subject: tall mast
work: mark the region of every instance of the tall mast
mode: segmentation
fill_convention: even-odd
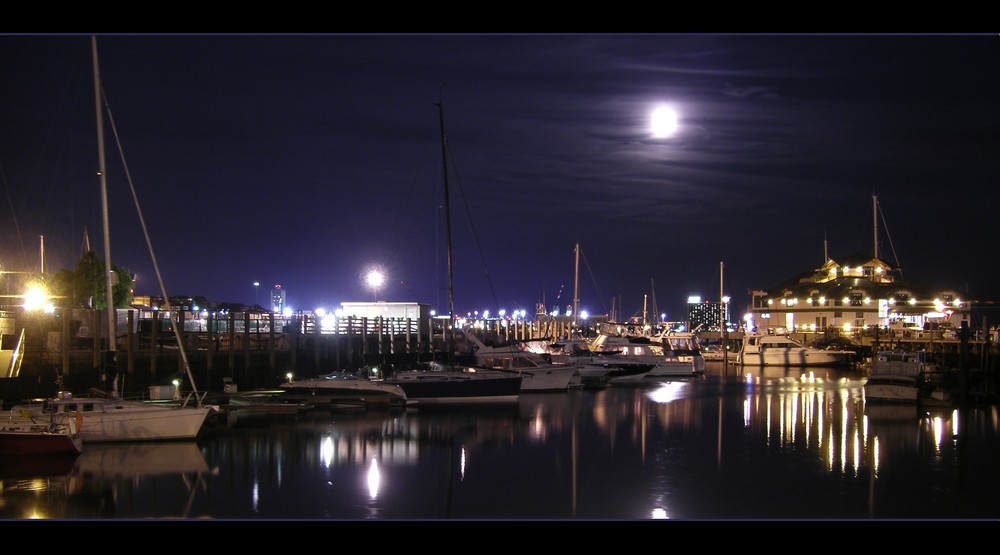
[[[726,312],[724,298],[724,262],[720,260],[720,333],[723,355],[723,368],[728,369],[728,340],[726,320]]]
[[[453,328],[454,324],[453,271],[452,242],[449,197],[447,160],[446,152],[447,148],[442,103],[435,103],[439,110],[440,133],[444,190],[444,202],[447,250],[448,280],[448,322],[445,326],[444,332],[446,341],[448,357],[447,363],[451,365],[454,348],[453,344],[454,332]]]
[[[874,258],[879,258],[878,245],[878,234],[877,227],[878,229],[877,202],[877,196],[873,193],[872,197],[873,219],[873,248]]]
[[[434,104],[439,108],[440,136],[441,143],[442,163],[444,190],[444,199],[445,219],[447,246],[448,286],[448,296],[449,318],[453,318],[454,313],[453,294],[453,266],[450,213],[447,162],[446,151],[447,151],[445,130],[444,126],[443,107],[441,103]]]
[[[719,269],[720,271],[720,315],[720,334],[725,328],[725,317],[724,294],[724,289],[723,285],[724,281],[724,262],[720,261]]]
[[[92,36],[92,50],[96,114],[100,185],[102,206],[102,216],[104,239],[105,271],[108,326],[108,347],[110,352],[114,352],[116,348],[116,318],[113,299],[112,276],[112,267],[110,251],[110,239],[109,220],[103,131],[104,127],[102,114],[101,93],[96,36]]]
[[[580,248],[579,243],[576,243],[575,248],[575,263],[574,286],[574,303],[573,307],[574,327],[578,326],[579,299],[578,292],[579,268],[579,260]]]

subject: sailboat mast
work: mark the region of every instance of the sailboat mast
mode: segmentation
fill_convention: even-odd
[[[116,349],[116,318],[113,298],[112,277],[112,266],[110,252],[110,240],[109,219],[103,129],[104,131],[101,100],[101,89],[96,38],[92,36],[92,50],[96,114],[100,185],[102,206],[102,216],[104,239],[105,273],[108,325],[108,337],[109,351],[113,353]]]
[[[878,245],[878,238],[877,240],[878,232],[877,230],[878,226],[878,217],[877,198],[874,192],[872,196],[873,218],[873,252],[874,258],[879,258]]]
[[[442,163],[444,190],[444,203],[447,249],[448,283],[448,298],[449,318],[453,318],[454,313],[453,294],[453,266],[449,193],[447,163],[446,151],[447,151],[445,130],[444,126],[443,107],[441,103],[434,104],[439,108],[440,136],[441,143]]]
[[[724,287],[724,262],[720,261],[719,269],[720,273],[720,333],[726,328],[725,324]]]
[[[574,286],[574,304],[573,309],[574,323],[574,327],[578,326],[579,300],[578,291],[579,269],[579,262],[580,248],[579,243],[576,243],[575,248],[575,263]]]

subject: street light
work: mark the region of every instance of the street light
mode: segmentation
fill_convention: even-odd
[[[368,273],[367,277],[367,281],[369,285],[374,289],[374,299],[377,303],[377,294],[379,287],[384,283],[384,277],[382,273],[377,270],[373,270]]]
[[[256,281],[252,284],[255,288],[255,308],[258,304],[258,294],[260,282]]]

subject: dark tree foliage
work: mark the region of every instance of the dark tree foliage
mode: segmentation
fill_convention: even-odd
[[[65,299],[65,305],[72,307],[88,307],[98,309],[107,308],[106,295],[105,264],[93,251],[88,251],[79,260],[74,271],[64,270],[49,276],[47,285],[52,295]],[[111,264],[115,279],[112,288],[114,308],[128,308],[133,301],[134,278],[130,271],[118,265]]]

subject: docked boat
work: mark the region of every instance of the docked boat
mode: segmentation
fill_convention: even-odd
[[[721,362],[725,360],[728,354],[723,346],[716,344],[707,344],[703,345],[700,345],[700,351],[702,356],[706,362]]]
[[[470,345],[476,360],[477,367],[510,371],[522,374],[521,391],[534,393],[541,392],[567,391],[580,366],[568,359],[556,361],[542,353],[533,352],[522,345],[510,344],[498,347],[488,346],[473,334],[465,334],[464,338]]]
[[[925,378],[934,372],[934,364],[930,359],[930,353],[913,351],[897,350],[881,351],[873,358],[870,373],[864,385],[865,401],[874,401],[916,403],[919,399],[925,383]]]
[[[693,377],[705,372],[705,361],[698,352],[674,350],[670,344],[657,337],[656,339],[644,336],[623,335],[603,332],[594,339],[591,345],[593,350],[600,353],[620,353],[621,357],[615,360],[616,364],[620,362],[630,362],[636,365],[645,365],[649,367],[645,373],[629,373],[611,377],[609,382],[633,381],[652,378],[679,377]]]
[[[80,431],[82,418],[79,414],[62,414],[36,415],[15,406],[0,424],[0,455],[46,455],[79,454],[82,450],[82,439]]]
[[[253,415],[266,416],[278,416],[297,415],[313,409],[315,405],[298,399],[286,397],[284,390],[279,389],[275,390],[259,390],[235,393],[228,396],[225,403],[220,406],[220,411],[225,414],[227,422],[232,424],[239,418]]]
[[[916,403],[919,397],[920,385],[917,378],[904,375],[883,374],[870,376],[865,382],[864,389],[866,402],[899,402]]]
[[[196,439],[207,417],[219,408],[213,405],[190,406],[185,404],[159,403],[124,399],[112,396],[75,396],[68,392],[60,392],[58,397],[41,402],[18,405],[11,408],[39,420],[64,417],[68,415],[78,415],[84,423],[80,428],[80,436],[85,443],[103,442]]]
[[[752,366],[849,366],[854,362],[855,354],[852,350],[829,349],[807,346],[786,335],[778,334],[748,333],[744,338],[742,346],[737,356],[737,364]]]
[[[601,388],[614,381],[639,381],[653,368],[652,364],[641,362],[625,356],[619,351],[592,351],[589,342],[586,338],[571,338],[553,341],[547,340],[531,340],[523,343],[523,349],[555,364],[575,366],[575,370],[568,387],[572,389],[587,388]]]
[[[665,327],[660,333],[652,338],[654,342],[658,342],[666,358],[692,364],[694,368],[694,373],[699,374],[704,373],[706,369],[705,359],[701,351],[700,342],[696,334],[692,332],[671,330]],[[652,376],[656,376],[654,368]]]
[[[407,394],[399,385],[385,382],[382,378],[372,378],[354,373],[340,371],[302,380],[291,380],[280,385],[282,392],[281,398],[285,402],[307,403],[317,407],[346,408],[364,408],[381,407],[386,408],[405,407],[407,400]],[[360,371],[367,374],[367,368]]]
[[[15,406],[17,411],[40,421],[65,419],[70,415],[81,416],[86,425],[80,427],[79,433],[84,443],[125,441],[195,439],[209,414],[219,407],[201,404],[201,397],[196,390],[178,326],[171,325],[193,392],[180,402],[155,403],[137,399],[128,401],[118,395],[117,375],[111,378],[112,388],[110,394],[78,397],[69,392],[61,391],[57,398]],[[107,205],[107,190],[103,138],[103,103],[97,101],[96,107],[101,200],[104,207],[102,218],[105,230],[105,258],[101,266],[112,268],[108,234],[109,224]],[[111,331],[117,329],[112,279],[112,271],[105,273],[105,303],[108,319],[108,349],[106,353],[110,361],[115,361],[116,335]],[[94,72],[94,90],[99,94],[101,87],[98,66],[96,37],[91,37]],[[161,291],[165,289],[157,271]],[[153,262],[151,243],[147,242]],[[190,399],[196,405],[188,405]]]
[[[448,365],[432,362],[426,368],[397,371],[385,379],[385,383],[397,385],[404,391],[409,402],[420,406],[438,404],[500,403],[517,401],[521,392],[522,373],[470,366]]]

